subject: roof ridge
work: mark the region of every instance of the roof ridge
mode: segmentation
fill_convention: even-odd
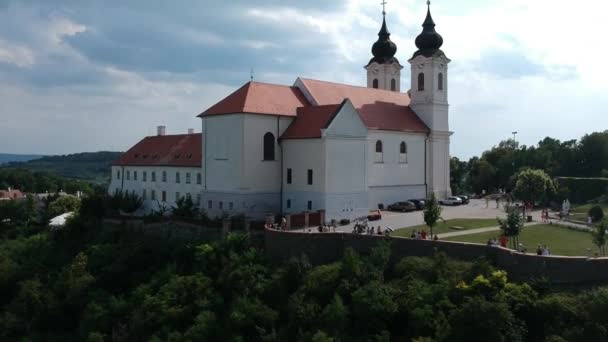
[[[198,132],[200,133],[187,133],[177,134],[173,134],[157,135],[145,136],[144,139],[150,138],[167,137],[172,137],[196,135],[202,135],[202,132]]]
[[[306,81],[310,81],[322,83],[331,84],[342,86],[348,86],[348,87],[364,89],[369,90],[383,92],[402,95],[407,95],[407,93],[398,92],[394,91],[376,88],[370,88],[365,86],[361,86],[335,82],[322,80],[307,78],[299,77],[301,80]]]

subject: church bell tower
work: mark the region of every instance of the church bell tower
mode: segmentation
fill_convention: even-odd
[[[428,193],[433,192],[439,198],[444,198],[451,195],[449,172],[449,149],[451,133],[449,129],[448,78],[448,65],[450,61],[440,48],[443,44],[443,39],[440,34],[435,31],[435,24],[430,13],[430,1],[427,1],[427,12],[422,31],[416,38],[415,43],[418,49],[409,61],[411,68],[410,108],[419,116],[430,129],[427,145],[427,177]]]
[[[383,20],[381,28],[378,34],[378,40],[372,45],[372,51],[373,57],[365,67],[367,74],[367,87],[395,91],[400,92],[400,83],[401,69],[403,69],[395,55],[397,51],[397,47],[395,43],[390,40],[390,33],[387,28],[385,17],[386,13],[384,9],[385,2],[383,2]]]

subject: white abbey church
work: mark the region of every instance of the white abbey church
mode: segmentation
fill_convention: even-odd
[[[411,69],[411,89],[405,93],[400,90],[402,65],[396,57],[397,47],[392,41],[384,17],[378,40],[372,46],[373,57],[365,67],[368,79],[365,87],[299,78],[290,86],[249,82],[199,115],[202,120],[202,132],[166,136],[164,127],[159,127],[158,135],[144,138],[112,165],[112,178],[109,193],[120,190],[142,194],[145,209],[155,209],[160,203],[170,208],[178,197],[189,196],[211,216],[245,214],[256,219],[271,214],[324,210],[326,221],[355,218],[367,215],[369,210],[412,198],[423,198],[433,192],[439,199],[450,195],[449,165],[448,66],[450,61],[440,49],[444,39],[437,33],[429,9],[420,34],[415,41],[417,49],[408,61]]]

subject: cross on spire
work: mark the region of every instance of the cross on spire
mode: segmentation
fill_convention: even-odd
[[[383,8],[383,10],[382,14],[384,15],[386,14],[385,9],[385,5],[388,3],[384,0],[383,0],[381,4]]]

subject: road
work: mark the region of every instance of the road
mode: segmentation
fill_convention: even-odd
[[[485,200],[472,199],[469,204],[457,206],[443,206],[442,215],[443,219],[466,218],[487,218],[506,217],[503,207],[504,203],[501,202],[500,207],[496,209],[496,202],[490,201],[488,209]],[[424,224],[422,211],[417,211],[406,213],[402,213],[386,211],[382,211],[382,219],[378,221],[371,221],[369,224],[375,227],[380,226],[384,229],[388,227],[396,229]],[[335,230],[345,232],[351,232],[355,222],[351,222],[349,225],[341,226]]]

